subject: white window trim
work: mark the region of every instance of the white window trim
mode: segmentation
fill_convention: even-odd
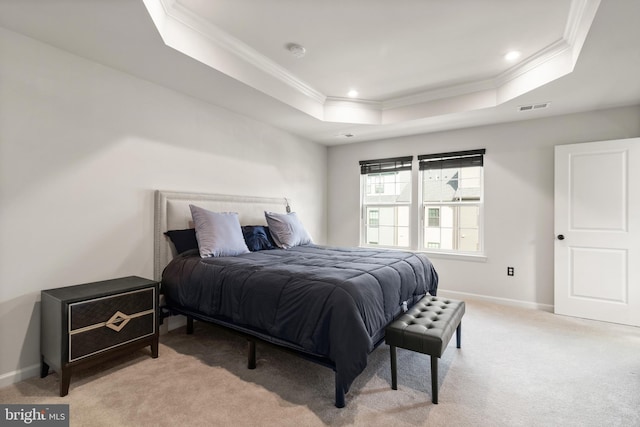
[[[429,258],[476,262],[486,262],[488,258],[486,251],[485,238],[485,178],[485,170],[483,165],[481,178],[482,182],[480,203],[470,202],[470,204],[479,206],[479,236],[481,248],[478,252],[469,252],[445,250],[435,250],[424,247],[424,234],[423,230],[425,218],[422,197],[422,180],[418,162],[414,157],[412,161],[411,178],[411,199],[410,203],[377,204],[365,205],[362,196],[366,190],[366,179],[360,178],[360,216],[359,247],[366,248],[379,248],[402,251],[409,251],[426,254]],[[366,244],[366,208],[372,206],[409,206],[409,246],[405,247]],[[413,230],[417,225],[417,230]]]
[[[431,258],[456,259],[461,259],[484,262],[487,258],[485,250],[485,230],[484,211],[485,199],[484,194],[485,170],[483,165],[481,173],[481,185],[480,202],[461,202],[457,203],[443,202],[424,203],[423,198],[423,181],[418,160],[417,181],[418,183],[417,188],[418,190],[414,208],[419,211],[418,224],[417,252],[426,253]],[[424,236],[424,230],[426,218],[424,212],[424,207],[430,205],[436,206],[449,205],[454,205],[461,206],[466,204],[479,206],[479,235],[480,249],[476,252],[470,252],[451,250],[437,250],[425,247]]]
[[[413,156],[404,156],[377,160],[365,161],[360,162],[361,165],[366,162],[375,162],[379,161],[383,163],[397,161],[410,162],[410,169],[405,169],[411,173],[409,183],[410,187],[410,199],[408,202],[378,203],[365,204],[363,195],[366,194],[367,178],[368,174],[360,174],[360,214],[359,247],[406,250],[413,250],[415,243],[415,239],[413,235],[413,223],[415,203],[414,187],[415,188],[414,176],[415,162]],[[376,244],[369,244],[366,242],[367,238],[367,222],[366,213],[367,209],[372,207],[407,207],[409,215],[408,221],[409,239],[408,246],[391,246]],[[384,168],[378,172],[371,173],[385,173]]]
[[[476,262],[486,262],[488,258],[486,254],[480,254],[464,252],[438,251],[438,252],[426,250],[417,250],[414,252],[422,253],[426,254],[430,259],[439,259],[460,260]]]

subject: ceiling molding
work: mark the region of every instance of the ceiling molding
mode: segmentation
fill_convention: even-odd
[[[347,98],[333,97],[329,97],[324,105],[324,120],[339,123],[368,124],[380,124],[383,120],[382,106],[380,102]]]
[[[364,124],[385,124],[468,111],[496,106],[572,72],[601,0],[572,0],[562,38],[558,40],[504,72],[491,78],[443,87],[379,101],[333,97],[322,93],[281,66],[185,7],[179,0],[143,0],[157,28],[166,44],[236,79],[322,121]]]
[[[560,55],[567,54],[571,55],[571,68],[566,72],[572,72],[577,60],[582,45],[595,16],[596,12],[601,0],[572,0],[564,32],[563,37],[495,78],[496,86],[500,86],[538,67]]]
[[[414,105],[458,96],[466,94],[473,93],[490,89],[495,89],[495,82],[493,78],[440,88],[386,100],[382,102],[383,108],[386,110]]]
[[[326,96],[267,57],[263,55],[240,40],[234,37],[198,15],[181,4],[179,0],[160,0],[164,5],[164,9],[171,18],[181,22],[193,30],[199,32],[220,47],[234,54],[244,61],[250,64],[290,86],[304,95],[309,97],[314,101],[322,103],[326,100]]]
[[[524,61],[493,78],[494,86],[497,88],[537,68],[559,56],[572,51],[572,48],[565,39],[560,39],[531,56]]]
[[[601,2],[601,0],[572,0],[567,26],[565,28],[564,38],[573,47],[573,57],[574,65],[577,60],[581,50]]]
[[[601,0],[572,0],[567,23],[563,37],[569,45],[573,46],[579,44],[580,38],[584,38],[585,34],[588,32],[597,10],[600,4]]]
[[[318,119],[323,120],[323,107],[326,96],[239,40],[234,38],[181,5],[178,0],[142,0],[164,42],[168,46],[212,68]]]
[[[325,103],[343,103],[356,104],[368,109],[382,110],[384,105],[381,101],[376,101],[363,99],[342,97],[334,97],[328,96]]]
[[[487,90],[496,90],[508,83],[551,61],[560,55],[571,55],[571,66],[554,74],[564,75],[572,71],[601,0],[572,0],[568,18],[563,37],[515,66],[493,78],[430,90],[414,94],[382,101],[383,109],[387,110],[421,104],[428,102],[461,96]],[[509,99],[502,99],[499,103],[507,101]],[[539,86],[548,82],[540,82]]]

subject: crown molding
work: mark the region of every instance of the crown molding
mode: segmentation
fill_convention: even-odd
[[[566,26],[562,38],[556,41],[515,66],[492,78],[439,88],[409,95],[381,101],[385,110],[410,106],[487,90],[496,90],[507,83],[520,77],[562,55],[571,55],[571,67],[560,72],[564,74],[572,71],[601,0],[572,0]]]
[[[324,103],[326,96],[298,77],[238,39],[225,32],[210,22],[202,18],[177,0],[158,0],[168,18],[180,23],[195,32],[205,37],[219,47],[233,54],[243,61],[254,66],[263,72],[277,79],[316,102]]]
[[[572,51],[572,47],[567,43],[565,39],[560,39],[531,56],[524,61],[493,78],[494,86],[499,87],[514,79],[518,78],[552,60],[556,57]]]
[[[347,123],[376,124],[414,120],[420,116],[429,117],[496,106],[556,79],[573,71],[579,55],[598,8],[601,0],[572,0],[562,38],[509,69],[490,78],[426,90],[404,96],[394,97],[378,101],[327,96],[270,59],[187,8],[178,0],[143,0],[157,28],[166,44],[224,73],[320,120]],[[190,47],[194,40],[198,44],[197,48]],[[253,71],[248,71],[247,64],[253,66]]]
[[[338,97],[334,97],[328,96],[326,99],[325,104],[334,104],[357,105],[367,109],[376,110],[382,110],[384,105],[382,102],[370,100],[354,98]]]
[[[482,80],[465,83],[424,91],[417,93],[396,98],[392,98],[382,101],[383,109],[386,110],[411,106],[458,96],[492,89],[495,89],[495,81],[491,78]]]
[[[581,43],[584,40],[578,40],[585,36],[589,29],[601,2],[601,0],[572,0],[568,18],[563,37],[569,45],[573,46]]]

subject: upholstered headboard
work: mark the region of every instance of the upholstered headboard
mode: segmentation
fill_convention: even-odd
[[[284,198],[271,198],[227,195],[181,192],[173,192],[156,190],[155,195],[154,230],[154,280],[160,280],[163,269],[175,255],[175,250],[172,244],[164,234],[167,230],[175,230],[193,228],[192,219],[189,204],[193,204],[215,212],[237,212],[241,225],[266,225],[264,211],[285,213],[289,202]]]

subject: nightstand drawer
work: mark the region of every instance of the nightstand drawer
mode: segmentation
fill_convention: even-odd
[[[141,316],[130,318],[126,325],[118,332],[104,325],[88,330],[71,333],[70,338],[69,361],[72,362],[81,358],[95,354],[115,347],[122,344],[144,337],[155,334],[155,317],[154,313],[149,313]]]
[[[100,323],[108,322],[118,311],[126,315],[131,315],[153,309],[154,305],[155,292],[153,288],[146,289],[100,298],[84,301],[78,303],[70,304],[69,309],[69,333]]]
[[[149,288],[140,290],[69,304],[69,363],[141,338],[153,335],[156,331],[155,288]]]

